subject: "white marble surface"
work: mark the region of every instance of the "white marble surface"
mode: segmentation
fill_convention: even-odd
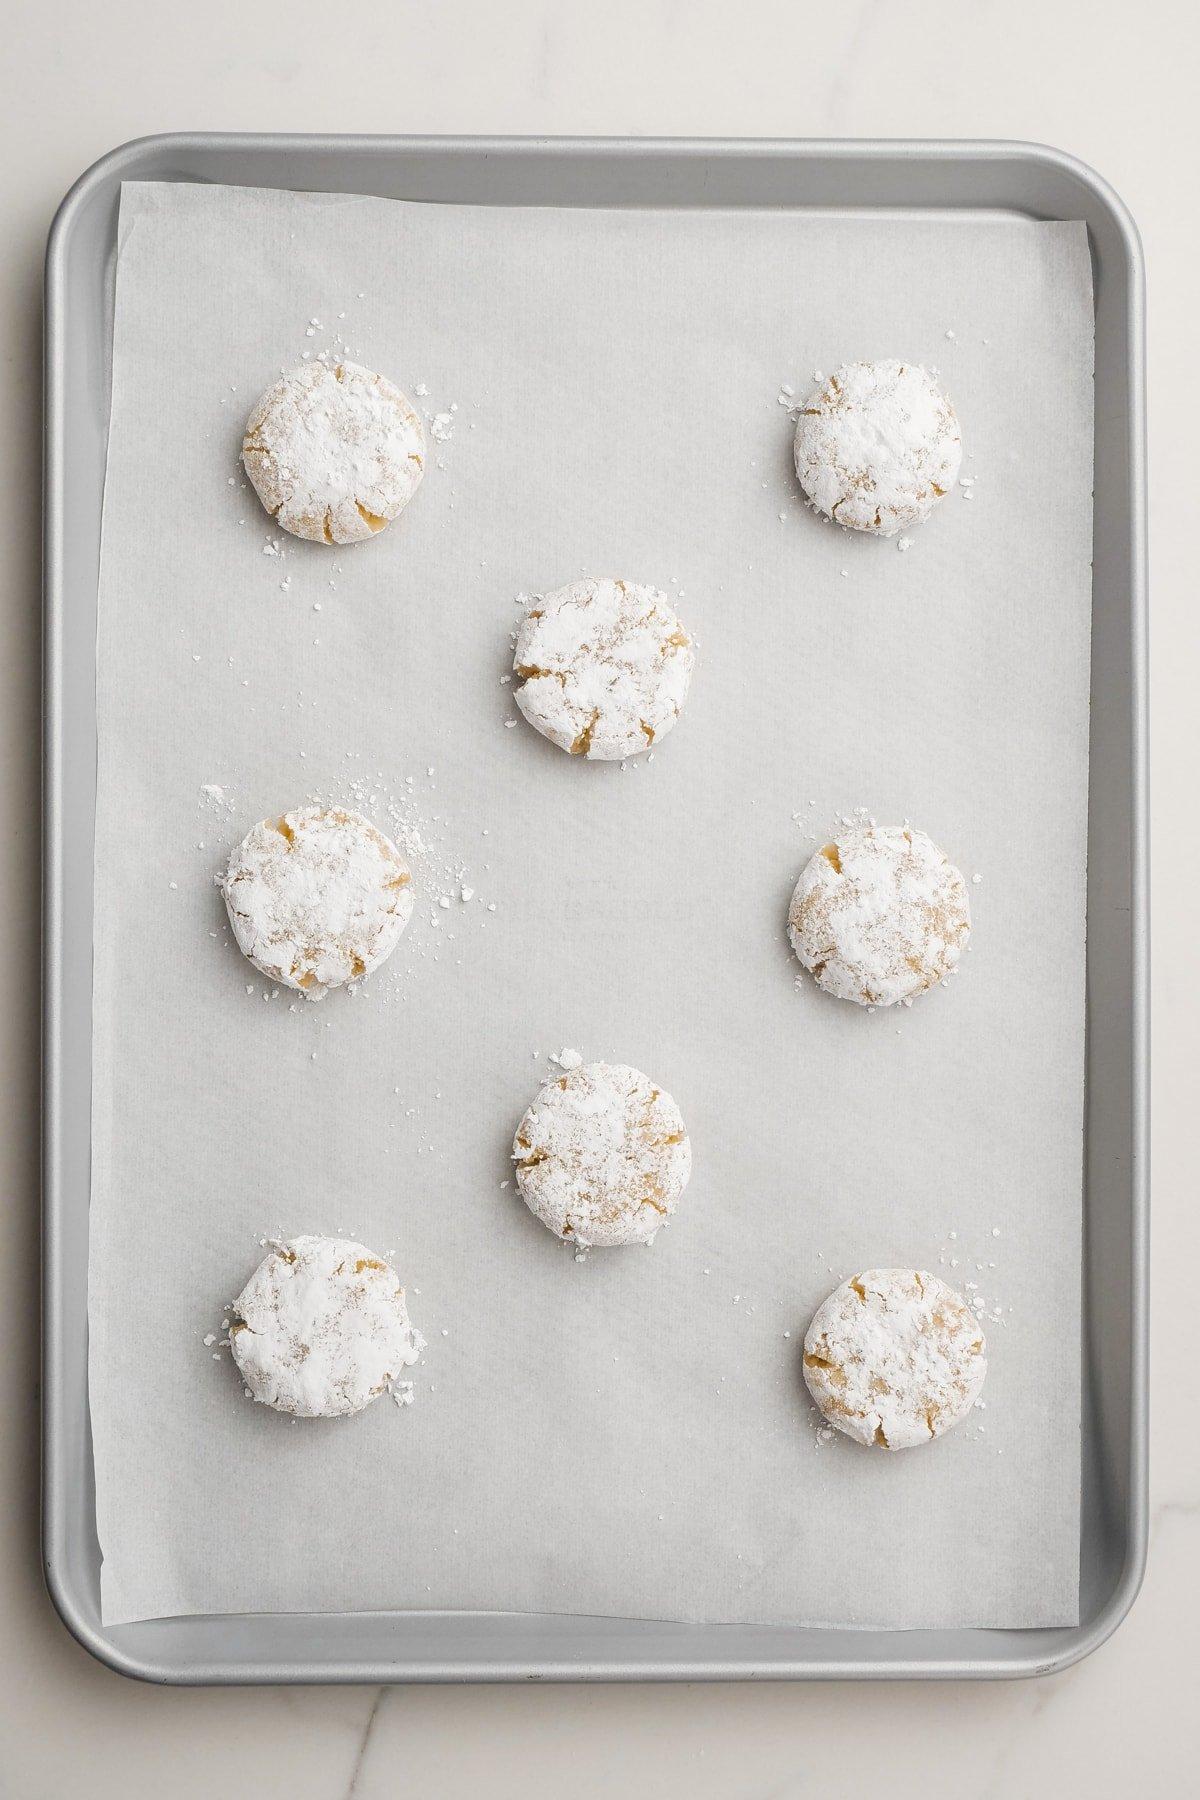
[[[1200,1657],[1200,1469],[1189,1401],[1196,1334],[1192,1276],[1200,1250],[1191,1117],[1200,1030],[1200,965],[1188,892],[1200,887],[1200,845],[1189,807],[1200,736],[1194,689],[1200,641],[1191,552],[1198,381],[1192,339],[1199,266],[1192,195],[1200,161],[1194,73],[1200,53],[1200,15],[1190,0],[1148,0],[1139,7],[1074,0],[848,0],[840,9],[782,0],[401,0],[337,8],[296,0],[285,9],[218,0],[187,10],[141,0],[12,2],[3,34],[10,89],[0,116],[2,220],[0,478],[8,526],[0,574],[0,897],[11,959],[0,1037],[0,1187],[7,1209],[0,1289],[0,1794],[6,1800],[210,1798],[223,1789],[288,1800],[380,1800],[406,1792],[441,1797],[648,1794],[775,1800],[884,1791],[897,1800],[974,1792],[999,1800],[1192,1791],[1193,1672]],[[1058,1678],[1013,1685],[219,1691],[155,1691],[100,1668],[66,1636],[43,1597],[37,1557],[37,1062],[38,517],[41,252],[61,192],[101,152],[138,134],[188,127],[212,129],[1014,137],[1048,141],[1082,156],[1112,181],[1135,213],[1147,245],[1151,297],[1151,447],[1156,931],[1153,1521],[1148,1582],[1129,1620],[1096,1656]]]

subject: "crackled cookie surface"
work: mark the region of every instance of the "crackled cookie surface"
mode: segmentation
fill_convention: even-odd
[[[512,1152],[519,1189],[530,1210],[555,1234],[582,1247],[641,1243],[651,1238],[674,1209],[686,1185],[691,1169],[691,1149],[680,1112],[673,1099],[641,1072],[628,1066],[591,1062],[546,1082],[518,1126]]]
[[[797,424],[794,446],[795,466],[802,488],[819,511],[842,525],[887,537],[926,520],[936,503],[953,487],[961,461],[961,434],[953,406],[932,376],[919,365],[889,360],[844,365],[804,402]]]
[[[413,902],[410,872],[400,852],[386,835],[358,813],[343,808],[311,806],[257,824],[235,850],[220,883],[238,947],[264,975],[319,1000],[326,991],[369,974],[390,955],[411,917]]]
[[[693,644],[665,595],[653,587],[622,580],[583,580],[534,598],[518,633],[513,667],[521,685],[514,690],[518,705],[529,723],[563,750],[598,760],[618,760],[647,750],[674,727],[686,699],[694,663]]]
[[[417,1360],[425,1342],[409,1321],[404,1290],[390,1266],[357,1241],[308,1235],[277,1244],[259,1265],[233,1305],[230,1333],[231,1352],[254,1400],[298,1417],[335,1417],[358,1412],[383,1393]]]
[[[854,826],[813,855],[796,884],[789,908],[789,937],[797,957],[826,991],[864,1006],[883,1007],[914,998],[952,973],[970,937],[970,910],[964,878],[926,834],[909,827]]]
[[[382,530],[410,501],[424,473],[425,441],[422,421],[406,395],[387,379],[350,361],[330,364],[314,360],[282,376],[260,398],[247,420],[242,453],[245,469],[264,507],[288,533],[318,542],[342,544],[363,540]]]
[[[829,1296],[816,1313],[805,1337],[803,1363],[805,1381],[820,1411],[833,1426],[862,1443],[897,1450],[929,1442],[962,1421],[978,1397],[986,1374],[985,1340],[979,1321],[964,1300],[935,1275],[906,1269],[872,1269],[849,1279]]]

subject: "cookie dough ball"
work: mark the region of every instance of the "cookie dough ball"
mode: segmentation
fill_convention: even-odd
[[[348,809],[312,806],[257,824],[235,850],[220,884],[239,949],[268,978],[320,1000],[326,991],[367,975],[390,955],[412,915],[413,898],[409,868],[391,840],[367,819]]]
[[[986,1371],[985,1341],[979,1321],[964,1300],[933,1274],[905,1269],[871,1269],[844,1282],[817,1310],[804,1340],[803,1370],[808,1389],[827,1422],[861,1443],[897,1450],[919,1445],[944,1434],[967,1415],[982,1389]]]
[[[844,365],[804,402],[795,434],[795,465],[802,488],[818,510],[841,525],[887,537],[926,520],[935,505],[953,486],[961,461],[961,434],[953,406],[931,375],[919,365],[892,360]]]
[[[351,362],[331,364],[313,360],[285,374],[262,395],[247,421],[242,452],[244,467],[264,507],[288,533],[317,542],[343,544],[363,540],[382,530],[410,501],[424,473],[425,441],[421,419],[405,394],[385,378]]]
[[[652,587],[619,579],[579,581],[537,598],[526,614],[515,645],[514,670],[523,685],[515,689],[516,702],[530,724],[565,751],[599,760],[619,760],[646,750],[674,727],[686,698],[694,664],[693,644],[664,594]]]
[[[548,1080],[518,1126],[512,1151],[520,1193],[532,1212],[556,1235],[581,1247],[643,1243],[652,1238],[681,1197],[691,1171],[690,1145],[679,1110],[672,1098],[638,1070],[628,1066],[592,1062]]]
[[[825,991],[864,1006],[881,1007],[912,999],[948,976],[957,965],[970,935],[969,901],[963,877],[925,833],[908,827],[855,826],[821,848],[809,861],[794,888],[789,911],[789,937],[796,955]]]
[[[231,1352],[253,1399],[297,1417],[336,1417],[359,1412],[386,1390],[417,1360],[425,1341],[409,1322],[404,1289],[388,1264],[355,1240],[307,1235],[277,1244],[260,1264],[233,1305],[230,1333]]]

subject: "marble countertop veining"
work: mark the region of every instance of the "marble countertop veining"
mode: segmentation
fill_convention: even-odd
[[[219,0],[186,10],[123,0],[104,6],[12,0],[4,32],[11,91],[1,114],[5,270],[0,309],[6,376],[0,455],[8,528],[0,575],[0,737],[4,759],[0,885],[13,959],[0,1034],[0,1185],[8,1211],[0,1285],[0,1800],[206,1799],[230,1788],[271,1800],[381,1800],[405,1792],[438,1797],[687,1795],[690,1800],[795,1800],[883,1791],[893,1800],[974,1792],[987,1800],[1191,1792],[1195,1668],[1200,1664],[1200,1460],[1188,1402],[1198,1344],[1191,1281],[1200,1256],[1191,1111],[1200,1052],[1200,966],[1186,893],[1200,890],[1200,834],[1185,828],[1200,738],[1194,694],[1200,635],[1189,541],[1194,513],[1192,450],[1200,391],[1191,345],[1200,259],[1191,212],[1200,145],[1193,73],[1200,57],[1200,12],[1187,0],[1151,0],[1135,9],[1107,0],[977,0],[951,8],[925,0],[849,0],[838,9],[792,0],[606,0],[393,0],[389,7],[296,0],[284,11]],[[95,157],[132,136],[187,127],[270,130],[1023,138],[1052,143],[1090,161],[1125,197],[1143,232],[1149,263],[1155,851],[1155,1184],[1152,1528],[1148,1582],[1128,1621],[1098,1654],[1057,1677],[1011,1684],[652,1686],[185,1691],[138,1686],[95,1664],[60,1627],[42,1591],[37,1550],[37,1051],[39,692],[38,528],[41,260],[48,223],[62,191]]]

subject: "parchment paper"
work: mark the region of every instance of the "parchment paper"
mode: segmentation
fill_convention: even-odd
[[[1080,1230],[1092,408],[1092,286],[1084,227],[998,218],[464,208],[195,186],[131,185],[122,198],[100,620],[90,1389],[106,1622],[206,1611],[474,1608],[908,1627],[1071,1624],[1077,1616]],[[211,877],[253,821],[349,783],[385,826],[390,795],[422,822],[421,904],[393,962],[356,997],[274,998],[231,945]],[[383,1401],[351,1421],[294,1423],[248,1402],[215,1332],[270,1233],[342,1229],[395,1257],[429,1347],[408,1409]],[[410,511],[376,542],[341,550],[284,542],[284,557],[237,461],[245,413],[279,368],[342,341],[450,420]],[[565,757],[518,720],[505,672],[516,596],[586,572],[624,574],[669,588],[701,648],[687,713],[653,758],[625,771]],[[834,1283],[860,1267],[924,1265],[983,1295],[991,1363],[983,1411],[935,1446],[892,1456],[816,1437],[798,1362],[808,1317]],[[972,877],[975,940],[956,980],[911,1008],[869,1015],[798,983],[783,924],[795,874],[842,814],[861,805],[884,823],[911,817]],[[514,1124],[561,1047],[641,1066],[677,1097],[692,1134],[696,1169],[683,1205],[653,1246],[571,1259],[504,1185]],[[781,391],[846,358],[892,354],[938,366],[959,408],[975,489],[950,496],[909,548],[837,531],[800,505]]]

